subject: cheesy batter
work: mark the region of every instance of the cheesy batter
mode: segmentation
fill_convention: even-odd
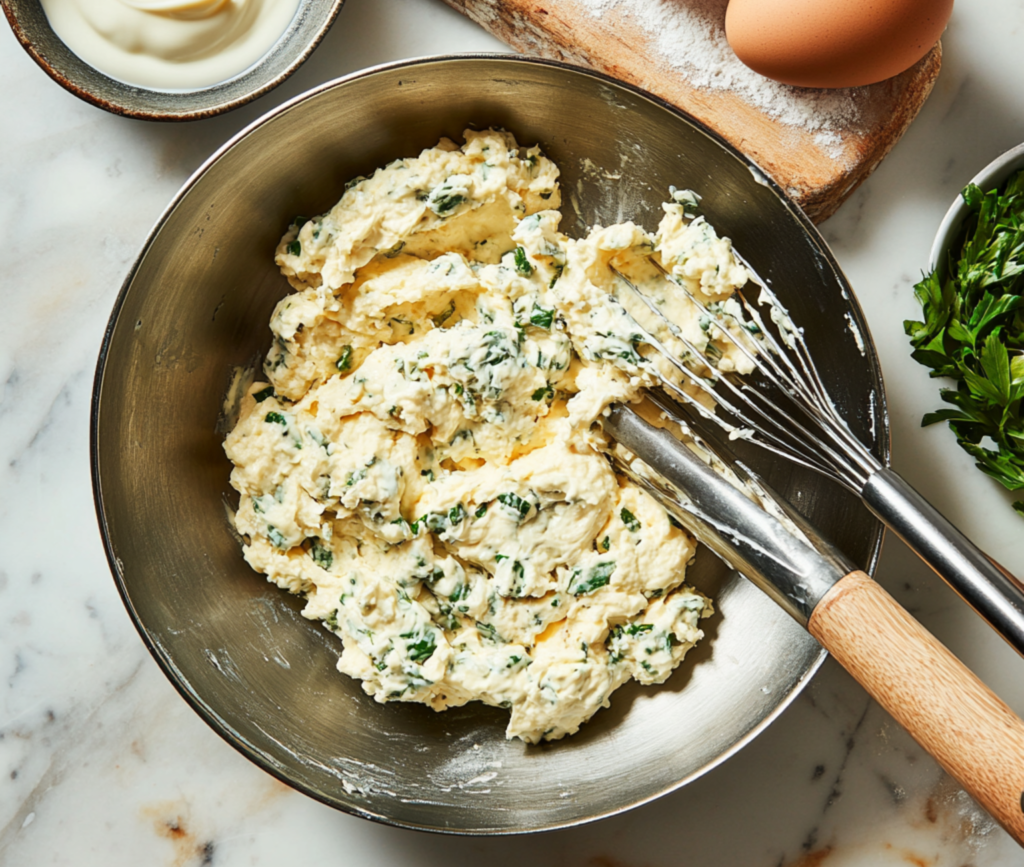
[[[734,347],[654,268],[652,258],[707,303],[725,303],[749,275],[704,219],[692,217],[695,195],[675,192],[654,235],[630,223],[595,229],[580,241],[560,234],[558,168],[535,147],[523,148],[505,131],[466,132],[463,147],[449,141],[350,182],[337,206],[319,218],[294,221],[277,248],[276,261],[295,290],[280,301],[270,322],[274,340],[264,366],[266,381],[252,385],[225,445],[241,500],[235,518],[249,564],[279,586],[307,598],[304,614],[339,636],[344,646],[337,666],[379,701],[415,701],[440,710],[475,700],[511,709],[507,735],[532,743],[575,733],[627,679],[661,684],[698,639],[712,602],[683,581],[696,544],[650,495],[615,474],[603,453],[608,444],[593,423],[612,401],[639,401],[660,360],[643,341],[638,324],[656,332],[657,322],[610,270],[610,264],[644,290],[698,347],[716,356],[720,369],[746,369]],[[657,335],[682,356],[682,344],[662,327]]]

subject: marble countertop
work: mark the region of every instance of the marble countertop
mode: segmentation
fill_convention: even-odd
[[[437,0],[348,0],[332,32],[308,63],[282,87],[240,111],[195,124],[159,125],[117,118],[83,103],[56,86],[24,54],[7,28],[0,28],[0,207],[3,317],[0,321],[0,678],[0,864],[236,866],[309,863],[462,865],[471,863],[627,867],[743,865],[747,867],[862,867],[876,865],[1007,867],[1024,863],[1024,854],[831,659],[776,723],[728,762],[676,793],[614,819],[542,836],[496,839],[452,838],[388,828],[339,813],[281,785],[230,748],[187,707],[150,658],[121,604],[104,559],[93,509],[88,458],[90,393],[96,353],[117,290],[151,226],[180,185],[219,144],[266,110],[318,83],[374,63],[435,53],[508,50]],[[892,413],[893,465],[970,536],[1016,574],[1024,574],[1024,526],[1009,508],[1010,497],[975,469],[945,428],[920,429],[920,416],[937,405],[936,384],[910,358],[901,320],[919,315],[912,293],[942,214],[964,183],[993,157],[1024,140],[1024,91],[1019,86],[1024,7],[1022,0],[975,0],[958,5],[944,40],[944,67],[934,92],[910,131],[872,177],[822,229],[863,303],[882,361]],[[1009,703],[1024,714],[1022,662],[897,541],[889,539],[877,574],[880,581]]]

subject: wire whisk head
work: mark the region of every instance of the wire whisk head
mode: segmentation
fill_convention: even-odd
[[[636,322],[641,339],[666,360],[676,376],[654,362],[646,365],[663,387],[664,393],[652,392],[651,398],[662,411],[679,422],[679,408],[723,430],[730,440],[745,439],[800,465],[815,470],[859,495],[869,476],[881,467],[877,460],[855,436],[832,402],[802,334],[769,286],[737,254],[736,259],[747,269],[778,336],[766,325],[760,311],[738,290],[724,302],[704,302],[652,257],[648,259],[668,283],[698,309],[701,329],[710,337],[701,347],[664,313],[659,304],[612,265],[611,271],[656,318],[656,322],[684,349],[679,353],[670,349],[665,338]],[[733,371],[758,371],[768,387],[755,386]],[[727,364],[716,340],[733,348]],[[715,412],[707,397],[730,416]]]

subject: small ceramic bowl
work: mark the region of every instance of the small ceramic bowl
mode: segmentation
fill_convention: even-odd
[[[113,113],[148,120],[195,120],[222,113],[247,103],[279,85],[299,67],[317,46],[337,16],[344,0],[301,0],[291,24],[267,53],[256,63],[236,76],[211,86],[185,90],[161,90],[131,85],[107,76],[74,54],[52,29],[39,0],[0,0],[1,5],[16,36],[27,52],[48,75],[70,92],[84,100]]]
[[[932,245],[929,259],[931,271],[940,267],[945,268],[951,246],[956,242],[963,222],[970,210],[959,194],[948,210],[940,225]],[[1024,168],[1024,144],[1020,144],[1004,153],[989,164],[971,179],[970,183],[975,184],[985,191],[1000,187],[1016,171]]]

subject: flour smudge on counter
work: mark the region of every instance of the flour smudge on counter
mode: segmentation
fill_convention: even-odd
[[[342,638],[339,667],[376,699],[421,702],[439,710],[476,700],[511,710],[507,734],[531,742],[573,734],[624,682],[663,683],[702,634],[698,621],[712,612],[711,601],[683,581],[696,544],[647,493],[614,473],[603,452],[609,445],[593,423],[611,402],[639,402],[663,360],[642,343],[640,323],[682,353],[682,347],[630,293],[621,294],[610,264],[643,288],[695,345],[720,357],[719,368],[745,370],[745,358],[656,270],[652,257],[708,304],[723,304],[748,277],[729,246],[694,210],[697,196],[675,192],[654,235],[631,223],[595,228],[581,241],[560,234],[558,168],[535,147],[523,148],[505,131],[466,132],[463,147],[449,141],[350,182],[336,207],[315,219],[295,219],[277,248],[276,261],[295,290],[276,305],[264,380],[251,385],[224,448],[235,466],[230,480],[241,496],[235,520],[248,562],[277,586],[307,598],[303,614]]]

